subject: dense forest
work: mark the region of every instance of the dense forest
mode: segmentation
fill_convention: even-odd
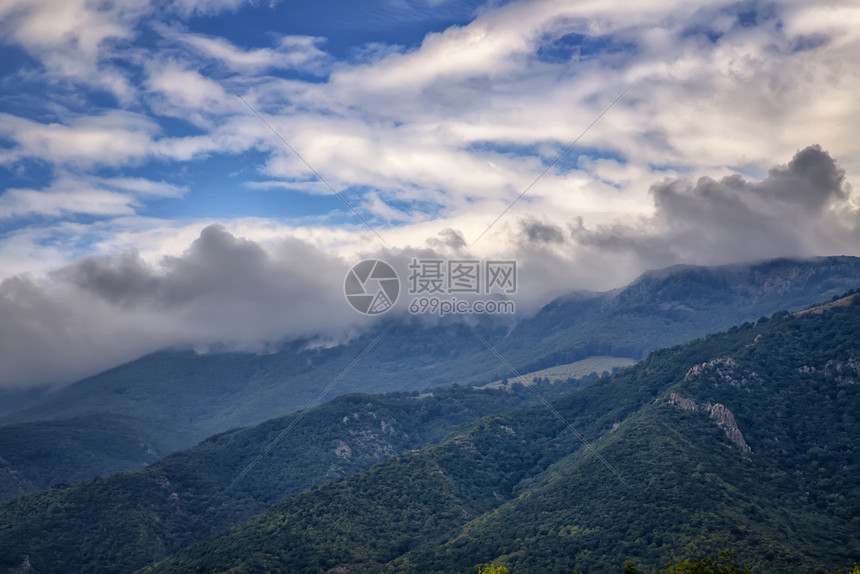
[[[740,562],[760,572],[827,572],[852,564],[860,553],[860,456],[856,416],[860,391],[860,297],[850,297],[806,313],[779,313],[685,345],[655,352],[639,365],[556,400],[552,406],[570,427],[544,407],[484,418],[453,434],[441,444],[391,458],[353,476],[288,498],[237,528],[185,550],[155,567],[154,572],[264,571],[303,572],[468,572],[492,562],[513,572],[618,572],[628,558],[651,572],[667,562],[734,549]],[[586,448],[576,434],[580,434],[594,449]]]
[[[312,410],[212,436],[193,449],[173,454],[141,471],[96,478],[19,497],[0,506],[0,568],[13,572],[26,566],[37,572],[126,572],[139,569],[156,572],[473,572],[488,563],[511,572],[617,572],[627,563],[646,572],[729,549],[756,572],[829,572],[848,566],[860,555],[860,498],[857,411],[860,395],[860,296],[849,295],[801,312],[779,312],[685,344],[654,352],[640,363],[605,377],[553,383],[537,378],[531,390],[512,377],[498,388],[446,387],[423,392],[344,395]],[[274,442],[286,427],[292,430],[282,441]],[[534,391],[552,403],[539,404]]]
[[[396,454],[438,442],[459,426],[486,415],[519,409],[538,403],[534,394],[517,381],[502,389],[479,389],[458,386],[418,392],[344,395],[307,412],[299,421],[300,412],[252,427],[211,436],[195,448],[169,456],[141,471],[96,478],[71,485],[62,485],[0,505],[0,568],[20,564],[25,554],[39,572],[65,572],[71,569],[95,572],[123,572],[142,567],[211,534],[220,532],[290,495],[355,473]],[[596,376],[537,385],[536,390],[543,396],[553,398],[595,380]],[[110,435],[111,428],[96,427],[93,434],[80,438],[87,441],[124,441],[123,434]],[[291,434],[276,443],[238,483],[230,484],[289,426]],[[26,430],[27,422],[0,430],[9,441]],[[29,449],[41,448],[38,440],[14,442],[24,457]],[[43,457],[59,466],[64,458]]]

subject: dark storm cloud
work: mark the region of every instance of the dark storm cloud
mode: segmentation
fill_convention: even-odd
[[[459,251],[467,246],[466,242],[462,233],[456,230],[448,228],[438,233],[436,237],[432,237],[427,240],[427,244],[431,247],[436,248],[448,248],[455,251]]]
[[[131,251],[115,258],[101,257],[87,257],[55,273],[56,277],[93,292],[111,302],[132,304],[140,299],[150,297],[158,288],[158,280],[146,266],[136,251]]]
[[[564,240],[564,234],[562,229],[554,224],[535,220],[527,220],[520,223],[521,230],[524,237],[528,242],[539,243],[562,243]]]
[[[769,258],[843,254],[860,255],[860,212],[854,205],[844,172],[827,152],[814,145],[799,151],[787,165],[774,167],[762,181],[751,181],[737,174],[717,180],[705,177],[693,181],[682,179],[665,180],[651,187],[654,212],[633,222],[591,226],[582,217],[569,223],[565,234],[553,226],[530,219],[520,222],[519,230],[510,230],[510,239],[515,242],[523,293],[527,294],[519,308],[532,310],[553,296],[575,289],[606,290],[626,284],[648,269],[660,268],[679,263],[709,265],[760,260]]]
[[[168,309],[186,305],[190,302],[218,296],[244,295],[267,299],[276,293],[289,291],[291,282],[280,283],[287,280],[279,263],[288,263],[292,257],[312,255],[301,252],[305,244],[294,245],[292,251],[279,261],[273,258],[254,242],[236,238],[219,226],[211,226],[202,230],[201,235],[181,257],[165,257],[160,273],[148,267],[135,252],[115,257],[89,257],[73,264],[56,273],[58,277],[111,302],[132,306],[148,305],[157,308]]]
[[[358,323],[359,316],[346,307],[342,289],[347,263],[297,239],[287,239],[268,252],[256,243],[234,237],[220,226],[209,226],[182,256],[166,258],[158,269],[149,266],[134,252],[112,257],[86,257],[40,281],[18,276],[0,283],[0,385],[24,386],[28,384],[68,382],[169,345],[222,345],[256,351],[287,336],[342,335]]]
[[[767,179],[754,187],[761,195],[777,200],[798,204],[810,210],[820,210],[833,200],[845,200],[851,191],[845,180],[845,171],[837,166],[833,158],[816,144],[802,150],[784,167],[777,167],[770,170]]]
[[[328,343],[349,339],[372,323],[349,307],[342,289],[346,273],[356,261],[345,261],[298,239],[288,238],[266,248],[253,241],[235,237],[219,225],[208,226],[181,256],[165,257],[157,268],[149,265],[135,252],[81,259],[39,281],[19,276],[0,283],[0,387],[67,383],[153,351],[173,345],[263,351],[286,339],[322,337]],[[365,258],[383,258],[401,272],[402,281],[412,258],[444,259],[443,251],[458,251],[465,245],[461,234],[449,229],[440,234],[434,244],[443,249],[421,248],[367,253]]]
[[[575,242],[586,249],[612,254],[632,254],[651,266],[661,266],[679,262],[711,264],[776,257],[840,253],[851,249],[856,232],[856,212],[850,203],[850,189],[845,180],[844,172],[829,155],[818,146],[810,146],[798,152],[788,165],[772,168],[764,180],[756,182],[734,175],[718,180],[704,177],[693,183],[687,180],[667,180],[651,188],[655,211],[653,216],[642,220],[639,225],[616,225],[590,229],[580,226],[571,227]]]

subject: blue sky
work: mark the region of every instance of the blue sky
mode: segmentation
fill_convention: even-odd
[[[482,222],[508,203],[634,80],[640,84],[552,172],[529,199],[538,204],[536,218],[563,211],[567,218],[591,216],[597,226],[649,212],[648,188],[663,175],[763,173],[807,144],[822,144],[853,171],[853,158],[838,157],[848,138],[832,129],[856,112],[853,106],[821,111],[820,125],[773,139],[772,129],[807,102],[775,84],[792,80],[791,65],[811,69],[829,52],[847,52],[840,14],[855,14],[848,4],[819,5],[820,23],[810,27],[807,8],[789,3],[725,2],[629,5],[618,3],[401,1],[351,2],[246,2],[239,0],[186,0],[167,2],[77,0],[52,3],[9,2],[3,9],[2,142],[0,228],[8,239],[24,231],[56,233],[61,224],[102,225],[105,241],[92,250],[110,249],[110,222],[176,226],[215,221],[237,224],[244,218],[267,218],[290,229],[356,225],[358,221],[232,92],[235,88],[344,198],[377,227],[398,229],[437,219],[441,227],[474,213],[463,234],[476,236]],[[3,276],[23,271],[44,271],[82,253],[78,248],[66,254],[48,251],[40,263],[5,254]],[[136,246],[155,257],[187,246]],[[746,100],[774,99],[769,118]],[[843,79],[831,86],[843,96],[851,84]],[[708,90],[723,91],[725,101],[706,100]],[[740,112],[733,127],[722,125],[725,115]],[[409,233],[409,245],[426,239]]]
[[[860,119],[860,7],[846,1],[519,1],[373,0],[368,2],[283,0],[8,0],[0,6],[0,311],[10,318],[0,340],[73,349],[79,354],[113,345],[104,365],[168,344],[204,344],[230,340],[242,345],[325,330],[335,334],[355,325],[334,302],[344,266],[362,256],[402,257],[419,252],[519,259],[524,271],[523,308],[532,310],[565,290],[615,288],[649,268],[677,263],[715,264],[772,257],[858,252],[860,204],[849,188],[860,174],[856,143]],[[257,305],[226,277],[215,291],[201,261],[222,249],[265,253],[257,285],[285,273],[307,300],[269,322],[271,297]],[[201,282],[181,304],[152,293],[140,301],[105,291],[103,286],[171,282],[179,269]],[[311,260],[331,275],[320,283],[296,270]],[[535,186],[487,232],[488,226],[553,163]],[[189,327],[179,328],[159,312],[184,317]],[[73,346],[61,333],[92,333]],[[328,186],[377,231],[372,233]],[[582,134],[581,140],[558,162],[558,155]],[[230,310],[250,316],[243,328]],[[34,309],[54,311],[37,321]]]

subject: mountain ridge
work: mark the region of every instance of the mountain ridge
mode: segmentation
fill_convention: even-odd
[[[850,563],[860,555],[860,484],[857,479],[860,436],[853,413],[860,404],[860,371],[856,356],[860,343],[860,297],[851,295],[851,303],[800,316],[786,313],[652,354],[642,363],[556,400],[553,405],[601,455],[599,459],[544,407],[481,419],[439,445],[392,459],[337,483],[290,497],[235,529],[193,546],[146,571],[165,572],[266,568],[294,572],[465,572],[489,561],[506,565],[513,574],[560,571],[619,572],[623,561],[631,557],[651,569],[668,560],[734,549],[742,563],[750,563],[760,572],[825,572]],[[411,494],[410,477],[432,471],[432,460],[439,464],[446,481]],[[424,517],[437,517],[433,526],[422,528]],[[368,522],[376,515],[387,517],[381,524]],[[612,475],[608,465],[619,471],[625,482]]]
[[[552,301],[534,316],[518,323],[513,330],[490,323],[480,327],[485,338],[521,372],[531,372],[597,355],[611,355],[638,359],[650,350],[682,342],[786,308],[797,309],[860,285],[860,259],[840,256],[800,260],[776,260],[750,265],[740,264],[710,268],[686,266],[645,273],[628,287],[604,293],[572,293]],[[2,424],[70,419],[65,436],[57,435],[57,441],[69,441],[72,436],[92,434],[86,423],[92,415],[122,417],[137,442],[155,445],[160,455],[187,448],[213,434],[247,426],[305,407],[360,354],[376,333],[369,333],[343,347],[309,349],[302,340],[285,344],[278,353],[259,355],[244,353],[196,354],[192,351],[162,351],[115,368],[43,397],[37,404],[0,418]],[[427,329],[419,323],[395,323],[383,340],[342,378],[323,401],[342,393],[417,390],[452,383],[475,385],[511,377],[505,366],[476,339],[469,328],[460,324],[445,324]],[[131,443],[126,457],[103,456],[107,462],[102,469],[92,467],[92,475],[119,470],[112,461],[124,459],[129,462],[121,470],[142,468],[144,461],[134,457],[136,449]],[[83,477],[73,470],[55,481],[69,482]],[[33,460],[34,469],[49,465],[51,461]],[[5,497],[22,492],[20,488],[7,487]],[[36,470],[16,469],[33,475]],[[85,449],[99,447],[91,442]],[[57,445],[45,445],[49,452]]]

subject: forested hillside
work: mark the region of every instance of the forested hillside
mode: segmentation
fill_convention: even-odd
[[[468,572],[489,561],[504,565],[512,572],[618,572],[624,560],[633,558],[652,571],[665,561],[732,548],[759,572],[822,572],[851,564],[860,554],[860,430],[856,418],[860,397],[860,296],[799,316],[784,313],[682,346],[654,353],[639,365],[553,402],[554,408],[595,450],[587,449],[574,433],[545,407],[480,420],[439,445],[390,459],[350,478],[291,497],[230,532],[194,546],[159,565],[154,572],[254,571],[315,572]]]
[[[385,395],[346,395],[308,411],[274,419],[255,427],[213,436],[192,449],[172,455],[142,471],[103,477],[42,491],[0,505],[0,569],[18,567],[27,560],[39,572],[127,572],[159,560],[193,542],[223,530],[266,509],[270,505],[290,495],[351,475],[391,456],[443,440],[457,426],[490,414],[519,409],[537,402],[533,393],[516,382],[503,389],[444,388],[427,393],[397,393]],[[552,397],[570,391],[586,381],[570,380],[535,387],[544,396]],[[104,426],[100,435],[84,437],[91,443],[100,440],[110,445],[125,438]],[[267,453],[237,482],[233,483],[263,452]],[[277,442],[277,437],[289,427],[290,432]],[[70,462],[61,457],[54,462],[58,465]]]

